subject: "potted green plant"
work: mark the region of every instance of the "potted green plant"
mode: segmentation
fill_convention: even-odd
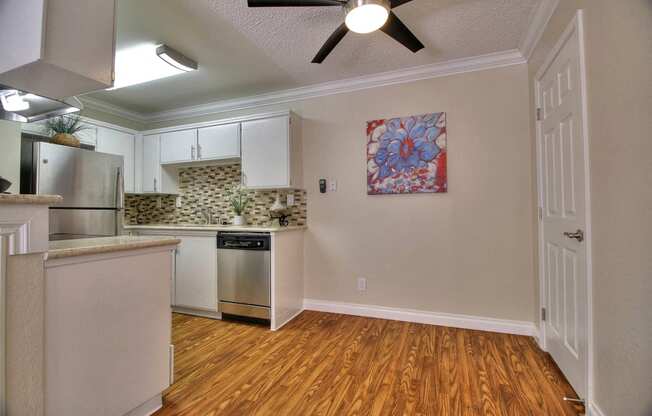
[[[233,221],[233,225],[238,225],[238,226],[246,224],[246,220],[243,215],[246,208],[250,201],[250,194],[248,190],[244,188],[240,185],[236,185],[230,189],[227,193],[227,200],[231,206],[235,214]]]
[[[76,115],[71,116],[60,116],[47,120],[46,124],[52,135],[51,143],[75,147],[80,147],[80,142],[78,138],[74,136],[77,133],[90,127],[81,124],[81,118]]]

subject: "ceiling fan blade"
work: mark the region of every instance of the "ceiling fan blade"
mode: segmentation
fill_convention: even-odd
[[[384,26],[380,29],[385,33],[415,53],[424,48],[424,46],[393,12],[390,12],[388,19]]]
[[[349,31],[345,23],[344,23],[335,30],[326,41],[312,61],[312,63],[322,63],[325,59]]]
[[[413,0],[390,0],[390,7],[393,8],[400,6],[403,4],[404,4],[409,2]]]
[[[338,0],[248,0],[248,7],[299,7],[322,6],[342,6],[342,2]]]

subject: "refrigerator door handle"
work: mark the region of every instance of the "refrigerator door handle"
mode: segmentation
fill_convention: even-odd
[[[116,207],[119,211],[124,208],[124,178],[122,174],[122,169],[117,167],[116,184]]]

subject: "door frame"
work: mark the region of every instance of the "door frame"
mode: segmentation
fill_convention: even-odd
[[[593,331],[593,306],[592,239],[590,163],[588,109],[584,20],[584,11],[579,9],[569,24],[538,70],[534,79],[535,105],[538,110],[542,106],[540,88],[540,81],[546,71],[573,34],[577,33],[579,57],[579,64],[580,90],[582,110],[582,139],[584,143],[585,209],[585,224],[587,303],[587,363],[586,374],[587,390],[585,399],[585,407],[589,412],[589,406],[593,397],[593,361],[594,354]],[[546,289],[547,283],[544,265],[544,252],[542,211],[543,203],[543,149],[542,142],[541,121],[536,121],[537,200],[538,208],[538,250],[539,300],[541,309],[547,305]],[[541,349],[547,352],[545,323],[541,314],[539,314],[539,333],[538,342]]]

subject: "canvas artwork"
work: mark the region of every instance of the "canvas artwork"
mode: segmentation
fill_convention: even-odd
[[[371,121],[367,122],[367,189],[369,195],[420,193],[441,193],[447,191],[447,175],[446,152],[447,143],[446,130],[446,112],[440,112],[414,116]]]

